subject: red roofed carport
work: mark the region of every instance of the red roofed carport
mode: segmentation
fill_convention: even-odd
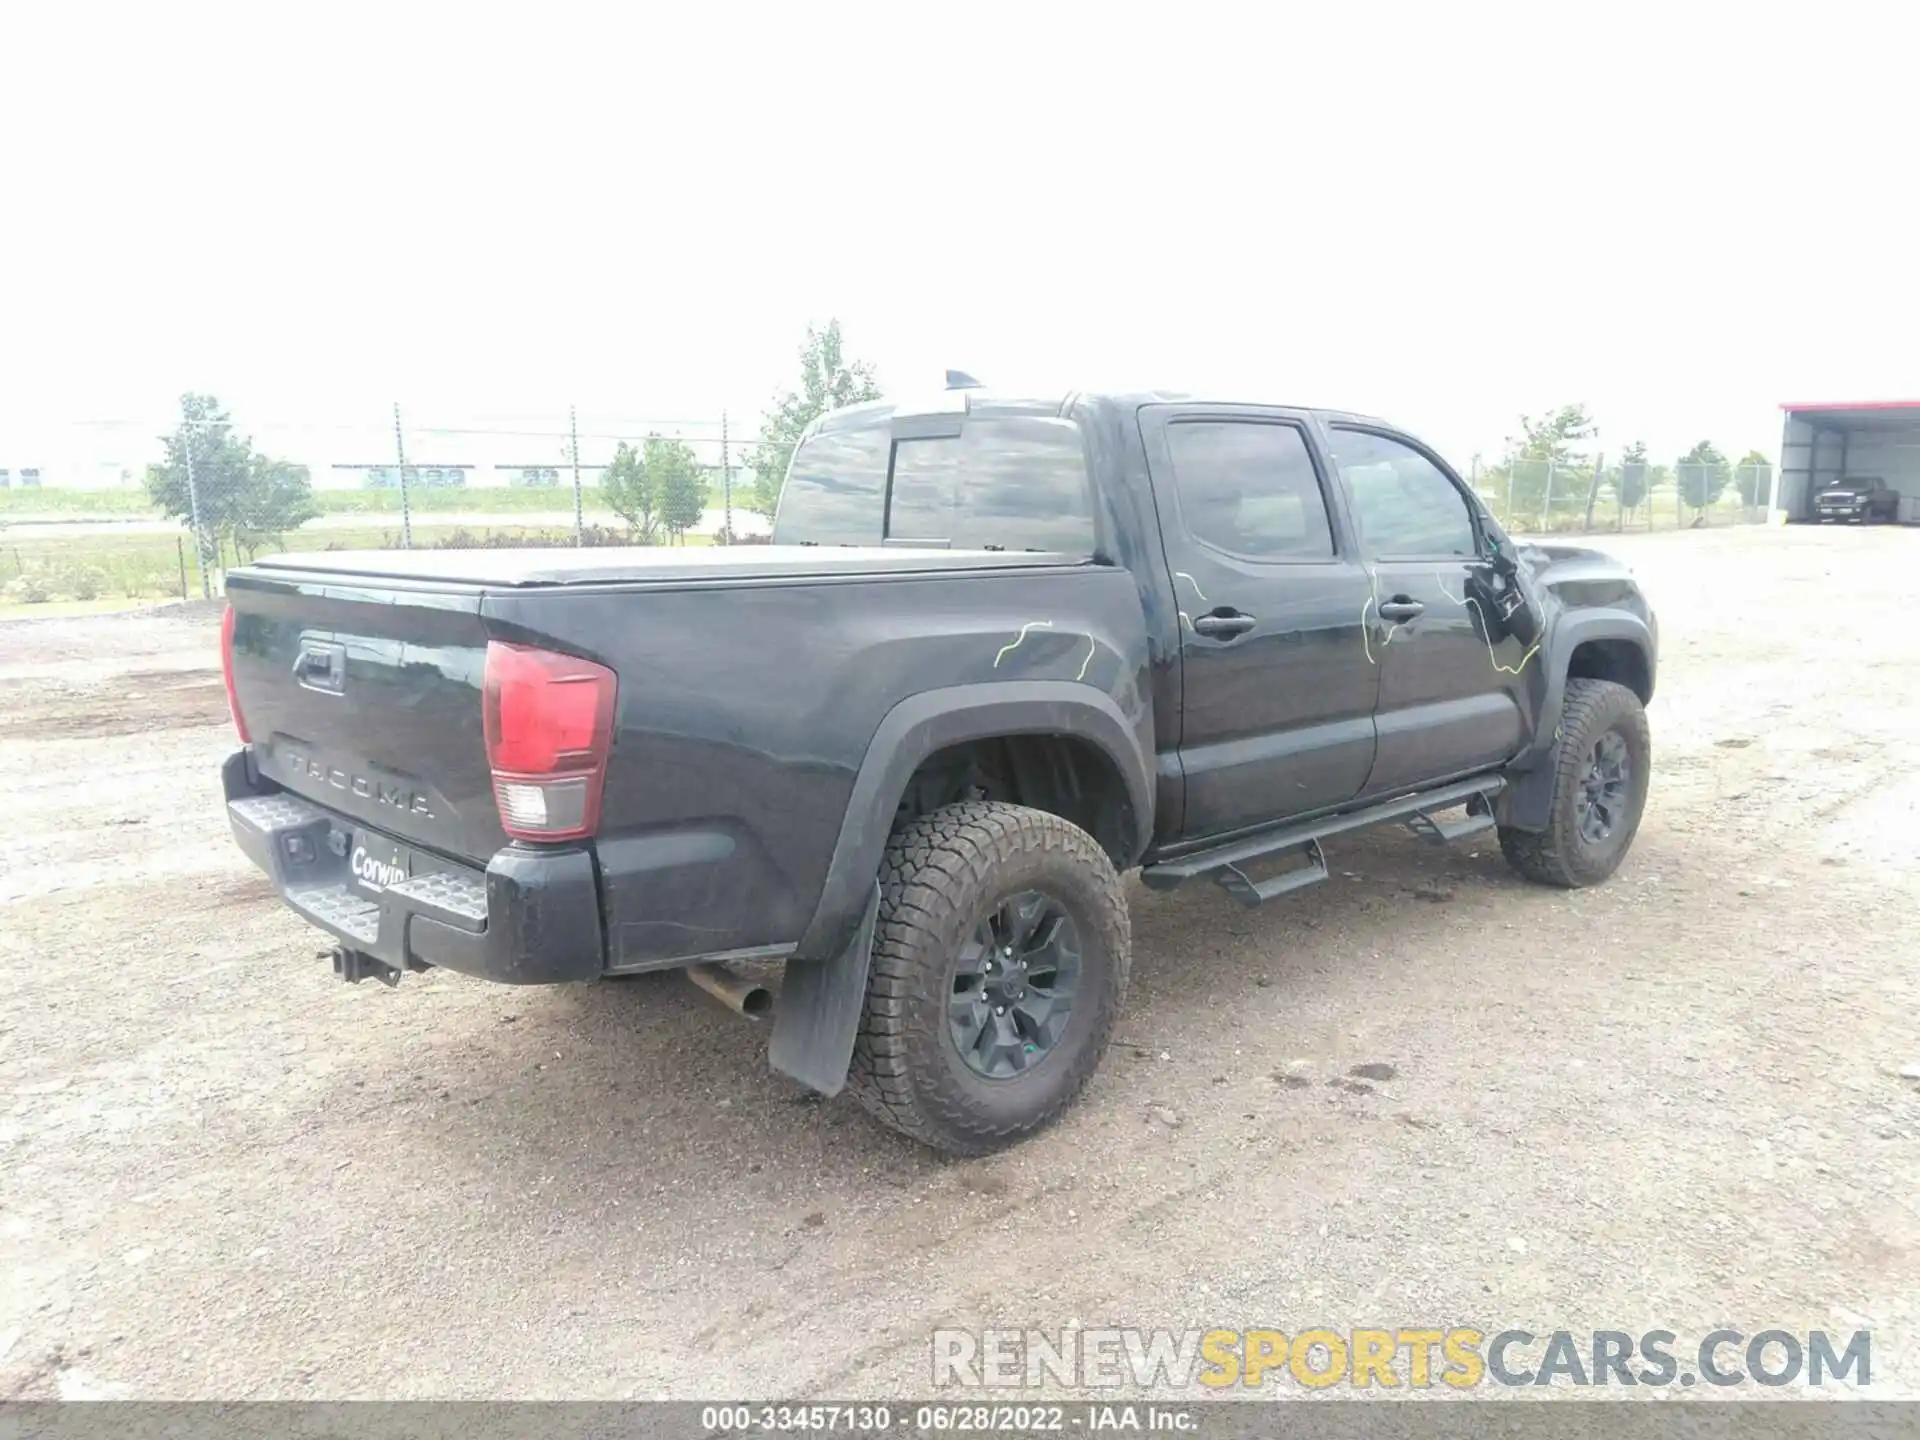
[[[1786,403],[1781,406],[1785,416],[1778,491],[1773,504],[1791,520],[1814,519],[1813,506],[1820,489],[1842,479],[1873,478],[1900,494],[1898,517],[1903,523],[1920,524],[1920,400],[1887,400],[1883,401]]]

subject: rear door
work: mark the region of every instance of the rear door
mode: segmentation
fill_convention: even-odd
[[[1377,678],[1365,647],[1361,624],[1371,593],[1309,419],[1299,412],[1261,407],[1153,405],[1141,409],[1140,422],[1166,554],[1180,612],[1183,695],[1180,752],[1185,788],[1183,839],[1220,835],[1339,805],[1359,792],[1372,766]]]
[[[1329,428],[1331,450],[1344,480],[1361,550],[1373,577],[1370,646],[1380,660],[1377,751],[1364,793],[1376,796],[1504,763],[1524,740],[1521,675],[1528,656],[1512,638],[1491,646],[1466,584],[1482,568],[1479,528],[1465,486],[1431,451],[1402,435],[1371,427],[1335,424]]]

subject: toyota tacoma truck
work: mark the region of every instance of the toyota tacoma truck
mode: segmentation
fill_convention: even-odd
[[[672,549],[397,551],[276,555],[229,575],[222,655],[239,748],[222,773],[233,835],[292,908],[333,937],[338,973],[387,981],[433,966],[508,984],[568,982],[679,968],[746,1013],[771,1009],[770,1066],[828,1096],[847,1089],[885,1123],[951,1153],[983,1153],[1046,1125],[1084,1086],[1109,1043],[1133,958],[1123,872],[1159,889],[1206,879],[1251,906],[1328,878],[1325,844],[1363,827],[1394,822],[1437,844],[1490,833],[1527,880],[1575,888],[1607,879],[1632,843],[1648,789],[1656,619],[1626,567],[1593,551],[1510,539],[1436,451],[1390,425],[1354,414],[1156,393],[1023,398],[959,383],[916,403],[871,403],[829,413],[808,428],[792,456],[769,545]]]

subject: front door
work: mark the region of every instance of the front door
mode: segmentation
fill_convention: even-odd
[[[1380,664],[1376,756],[1364,790],[1369,796],[1399,791],[1501,764],[1516,753],[1524,739],[1521,675],[1537,659],[1511,637],[1490,644],[1479,603],[1467,587],[1483,568],[1478,528],[1465,488],[1436,458],[1410,440],[1373,429],[1335,425],[1329,431],[1332,453],[1344,479],[1363,557],[1373,576],[1369,647]]]
[[[1340,805],[1359,792],[1373,764],[1377,671],[1367,658],[1362,629],[1372,590],[1334,495],[1333,477],[1308,417],[1296,412],[1260,407],[1145,406],[1140,423],[1179,613],[1184,703],[1179,756],[1185,774],[1183,839],[1217,836]]]

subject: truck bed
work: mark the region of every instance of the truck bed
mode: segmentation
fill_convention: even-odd
[[[525,867],[585,864],[595,880],[584,912],[596,922],[592,969],[632,970],[796,943],[823,908],[823,884],[863,761],[882,722],[907,700],[957,687],[1038,683],[1053,697],[1092,689],[1141,756],[1153,754],[1148,662],[1137,582],[1129,570],[1053,553],[890,548],[745,546],[529,551],[332,552],[267,558],[230,573],[233,689],[251,741],[228,799],[291,796],[299,830],[317,869],[345,869],[361,926],[387,936],[385,961],[420,958],[462,969],[452,952],[404,952],[413,892],[448,875],[497,901],[501,886],[525,888]],[[482,712],[487,658],[496,644],[577,656],[613,671],[619,681],[598,826],[591,839],[547,844],[512,842],[501,824]],[[532,911],[557,923],[580,907],[569,900]],[[256,849],[294,837],[254,825]]]

